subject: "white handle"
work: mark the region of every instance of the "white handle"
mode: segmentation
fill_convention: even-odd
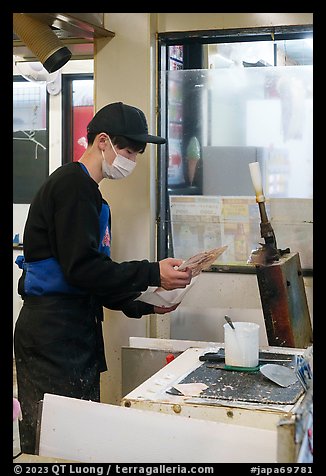
[[[249,163],[250,172],[256,196],[256,201],[259,202],[264,202],[265,200],[262,187],[262,182],[259,162],[252,162],[254,163]]]

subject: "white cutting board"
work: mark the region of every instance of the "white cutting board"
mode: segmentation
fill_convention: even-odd
[[[210,463],[228,462],[276,463],[277,439],[276,431],[267,430],[183,417],[179,415],[171,415],[70,398],[48,394],[44,394],[39,451],[40,456],[61,458],[76,461],[95,463]]]

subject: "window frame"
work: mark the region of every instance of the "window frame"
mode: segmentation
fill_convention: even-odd
[[[73,128],[72,117],[73,103],[72,85],[74,80],[94,80],[94,73],[66,73],[62,75],[62,164],[68,163],[73,161]]]

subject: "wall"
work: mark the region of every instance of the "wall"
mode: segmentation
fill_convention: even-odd
[[[141,108],[148,119],[150,131],[155,133],[155,72],[156,68],[155,32],[184,31],[229,28],[300,24],[313,24],[313,14],[279,13],[141,13],[104,13],[105,27],[114,32],[115,36],[111,41],[103,40],[96,40],[95,69],[95,108],[98,109],[107,103],[120,100]],[[185,302],[172,315],[144,317],[139,321],[128,319],[118,312],[106,311],[104,326],[105,341],[109,370],[102,375],[102,392],[101,397],[103,402],[119,404],[121,393],[121,346],[127,346],[129,336],[140,336],[170,338],[171,320],[184,320],[186,331],[196,333],[196,324],[203,330],[207,324],[207,340],[210,340],[211,329],[219,326],[221,317],[225,309],[235,309],[236,315],[241,319],[249,319],[262,325],[261,345],[265,344],[265,335],[258,288],[255,277],[251,275],[209,274],[204,275],[198,286],[190,291]],[[141,259],[145,258],[154,259],[155,239],[155,146],[150,146],[139,160],[136,170],[133,175],[122,182],[114,183],[108,181],[101,183],[101,190],[111,206],[113,215],[112,221],[113,227],[112,253],[115,260]],[[312,277],[305,280],[309,304],[312,305]]]
[[[159,33],[177,31],[190,31],[215,29],[236,28],[244,28],[269,26],[292,25],[304,25],[313,23],[313,13],[158,13],[158,29]]]

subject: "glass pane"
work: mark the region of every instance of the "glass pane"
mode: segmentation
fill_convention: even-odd
[[[275,66],[313,65],[313,41],[312,36],[310,38],[294,39],[288,40],[288,39],[272,41],[258,41],[211,44],[207,46],[209,69],[216,68],[250,67]]]
[[[167,73],[168,94],[168,185],[171,189],[176,186],[188,187],[197,184],[199,193],[206,195],[251,195],[253,191],[248,164],[256,160],[260,162],[263,176],[265,193],[270,197],[312,198],[313,155],[312,126],[313,105],[312,100],[312,66],[297,66],[295,67],[279,67],[203,70],[171,71]],[[191,121],[196,124],[197,132],[195,136],[189,136],[186,125],[191,107]],[[196,182],[194,167],[203,169],[202,183]]]
[[[224,43],[208,45],[208,60],[209,68],[225,68],[257,66],[274,66],[274,44],[269,41],[255,41],[253,42],[229,43]]]
[[[14,81],[13,84],[13,202],[29,204],[37,190],[44,181],[48,174],[48,139],[46,107],[46,82],[36,82]]]
[[[89,80],[86,79],[72,80],[72,89],[73,93],[72,96],[73,118],[73,161],[78,161],[86,149],[87,147],[87,126],[93,116],[93,86],[94,82],[93,79]]]
[[[235,210],[247,209],[242,216],[228,216],[221,235],[220,230],[221,224],[212,224],[208,234],[220,237],[211,242],[212,247],[228,244],[230,253],[221,256],[221,261],[246,264],[245,257],[250,253],[252,245],[259,242],[259,218],[253,222],[251,218],[253,207],[258,213],[258,207],[254,199],[255,194],[248,163],[259,161],[262,175],[263,189],[266,199],[298,199],[288,203],[288,213],[278,224],[278,216],[273,213],[273,220],[280,236],[276,237],[283,247],[291,247],[292,234],[291,225],[300,226],[310,220],[310,224],[300,227],[300,247],[309,242],[309,249],[302,250],[307,267],[311,267],[312,216],[311,209],[304,217],[296,218],[296,209],[302,201],[313,201],[313,142],[312,138],[313,118],[313,65],[294,66],[225,68],[192,70],[175,70],[162,73],[162,83],[167,85],[168,91],[167,106],[168,141],[166,149],[168,192],[171,198],[177,195],[186,197],[190,195],[227,197],[230,203],[242,196],[246,205],[234,203]],[[202,225],[200,215],[191,218],[190,208],[205,207],[203,200],[199,204],[191,197],[183,203],[185,221],[189,224],[180,223],[181,211],[178,216],[179,224],[172,223],[171,231],[173,236],[173,227],[182,231],[182,237],[169,237],[169,249],[173,255],[173,244],[189,242],[187,256],[177,255],[183,258],[207,248],[198,230]],[[225,220],[225,208],[221,207],[220,222]],[[247,236],[247,246],[240,249],[244,242],[243,235]],[[235,257],[235,243],[238,251]]]

